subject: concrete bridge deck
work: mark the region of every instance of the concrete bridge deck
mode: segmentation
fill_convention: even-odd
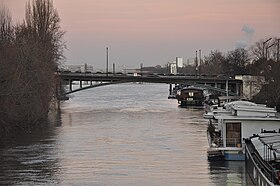
[[[93,85],[92,82],[100,82],[97,84],[102,84],[106,85],[119,83],[132,82],[140,82],[155,83],[178,84],[186,84],[191,85],[196,84],[207,85],[218,88],[224,89],[228,89],[234,92],[238,95],[241,95],[242,87],[242,80],[233,79],[229,78],[223,78],[203,76],[173,76],[169,75],[159,76],[160,75],[137,76],[113,74],[101,74],[85,73],[63,72],[59,72],[58,74],[61,79],[64,83],[69,85],[69,90],[66,94],[73,93],[72,86],[73,81],[80,81],[80,90],[96,87],[101,85]],[[84,81],[90,82],[90,86],[86,87],[82,87],[82,82]],[[73,91],[77,92],[78,90]]]
[[[168,75],[162,76],[157,75],[145,76],[137,76],[123,75],[103,74],[81,73],[73,73],[69,72],[69,73],[62,72],[58,75],[63,79],[61,80],[82,81],[110,81],[110,82],[114,81],[118,81],[139,82],[144,82],[159,83],[176,84],[188,82],[199,83],[224,83],[227,81],[231,84],[242,84],[242,80],[233,79],[229,78],[216,78],[205,76],[169,76]]]

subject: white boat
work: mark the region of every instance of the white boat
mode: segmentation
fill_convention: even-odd
[[[234,101],[229,103],[225,104],[223,108],[219,107],[216,108],[204,115],[205,118],[209,119],[208,132],[208,137],[209,147],[207,151],[209,160],[245,160],[244,149],[245,145],[243,139],[259,133],[265,130],[279,130],[280,126],[280,119],[276,115],[276,109],[266,107],[265,105],[261,105],[250,102],[244,101]]]
[[[245,162],[246,171],[254,185],[259,186],[265,185],[268,186],[280,185],[280,133],[275,131],[266,131],[260,134],[255,135],[245,140],[245,158],[246,164]]]

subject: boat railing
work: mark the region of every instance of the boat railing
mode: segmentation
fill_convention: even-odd
[[[242,148],[242,143],[240,138],[224,138],[213,136],[215,137],[211,138],[210,143],[212,147],[233,147]]]
[[[255,148],[251,141],[252,140],[246,140],[246,147],[247,147],[250,154],[255,163],[266,177],[267,179],[273,183],[276,183],[275,170],[272,165],[268,163],[268,162],[264,160]]]

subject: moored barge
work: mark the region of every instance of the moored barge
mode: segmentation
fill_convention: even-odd
[[[246,170],[247,173],[251,179],[254,185],[261,186],[265,186],[280,185],[280,134],[275,132],[269,133],[265,132],[258,135],[254,135],[251,137],[245,140]]]
[[[203,107],[204,105],[204,98],[205,100],[204,94],[204,90],[200,88],[192,87],[185,87],[178,91],[178,92],[176,97],[180,106],[185,107],[192,106],[196,106]]]
[[[280,119],[276,115],[276,110],[272,108],[269,108],[264,105],[259,105],[251,102],[241,101],[235,101],[227,104],[221,108],[219,107],[204,115],[204,119],[205,118],[209,119],[208,132],[208,137],[209,147],[207,151],[209,160],[234,160],[241,161],[245,160],[245,145],[243,141],[244,138],[248,138],[254,134],[260,133],[261,131],[265,130],[269,131],[274,130],[278,130],[280,127]]]

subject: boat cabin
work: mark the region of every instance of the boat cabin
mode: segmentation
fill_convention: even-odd
[[[204,106],[204,90],[200,88],[190,87],[185,87],[178,91],[176,98],[177,96],[178,103],[182,106]]]
[[[279,130],[280,126],[280,119],[276,115],[276,110],[272,108],[268,108],[263,105],[257,105],[257,104],[245,101],[235,101],[227,104],[224,109],[217,110],[212,113],[212,119],[209,120],[209,124],[208,128],[210,149],[208,150],[217,150],[222,151],[223,156],[225,160],[244,160],[244,145],[243,138],[247,138],[264,130]],[[208,114],[208,118],[210,118],[211,114]]]

